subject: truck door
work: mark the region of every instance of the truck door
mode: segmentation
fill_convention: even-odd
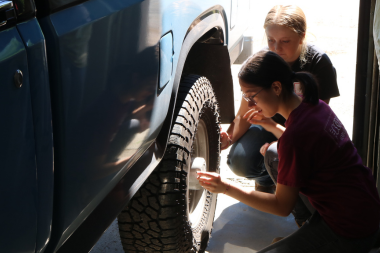
[[[158,62],[159,54],[158,44],[161,36],[160,23],[152,18],[158,10],[159,1],[151,1],[131,0],[127,1],[113,0],[36,0],[38,17],[46,40],[50,79],[54,136],[55,186],[52,244],[59,247],[93,210],[152,142],[148,138],[153,104],[157,95]]]
[[[0,174],[0,210],[1,216],[0,229],[0,248],[2,252],[35,252],[37,232],[37,213],[38,205],[36,159],[36,147],[32,109],[30,71],[28,65],[27,50],[17,25],[17,13],[12,1],[2,1],[0,3],[0,129]]]

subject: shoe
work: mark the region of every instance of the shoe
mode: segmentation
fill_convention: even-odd
[[[277,237],[273,239],[271,244],[269,245],[271,245],[283,239],[285,237]]]
[[[276,190],[276,185],[268,186],[263,186],[259,184],[256,181],[255,183],[255,191],[264,192],[274,194]]]

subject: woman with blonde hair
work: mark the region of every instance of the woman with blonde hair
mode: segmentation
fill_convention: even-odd
[[[332,97],[339,96],[339,92],[336,79],[336,72],[328,56],[320,49],[314,45],[308,44],[305,39],[307,27],[306,18],[303,12],[299,7],[292,5],[285,6],[279,5],[273,7],[269,12],[266,17],[264,25],[269,50],[278,54],[290,67],[294,71],[307,71],[313,74],[316,78],[319,85],[319,98],[328,104]],[[282,129],[285,121],[281,115],[277,114],[271,119],[264,121],[260,121],[260,117],[261,107],[255,106],[249,109],[248,104],[253,98],[243,93],[243,98],[238,112],[234,120],[226,132],[221,133],[221,148],[225,149],[232,145],[228,156],[227,163],[232,171],[236,174],[247,178],[255,180],[255,190],[265,192],[274,193],[275,189],[275,185],[266,169],[263,155],[270,144],[278,140],[276,135],[266,130],[274,127]],[[309,218],[313,210],[308,203],[304,206],[302,201],[299,201],[300,207],[295,209],[294,215],[298,226],[301,226]],[[276,145],[271,145],[270,151],[268,155],[273,160],[268,162],[276,162],[277,158]],[[297,95],[302,95],[302,92],[297,81],[294,86]]]

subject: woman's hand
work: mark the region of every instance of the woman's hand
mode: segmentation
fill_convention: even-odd
[[[260,148],[260,152],[264,157],[265,155],[265,154],[270,145],[271,145],[276,142],[278,141],[275,141],[270,143],[266,143]]]
[[[274,122],[271,118],[267,118],[263,115],[256,109],[252,109],[250,110],[244,114],[243,118],[245,118],[250,124],[261,125],[265,130],[269,131],[273,130],[276,126],[276,122]]]
[[[196,173],[198,174],[197,179],[198,179],[201,186],[207,190],[213,193],[223,193],[225,192],[228,185],[225,181],[221,179],[220,174],[212,172],[200,172],[200,171]]]
[[[225,150],[226,149],[230,146],[231,142],[231,140],[229,136],[226,132],[222,132],[220,135],[220,139],[221,145],[220,143],[221,147],[220,146],[221,150]]]

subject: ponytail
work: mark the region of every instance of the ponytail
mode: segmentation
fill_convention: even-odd
[[[293,71],[293,74],[292,79],[296,79],[301,82],[303,95],[304,98],[303,101],[314,105],[318,104],[319,100],[319,95],[318,86],[317,82],[315,78],[311,73],[307,72],[298,72],[294,73]]]
[[[319,97],[317,81],[311,73],[302,71],[296,73],[292,71],[288,63],[285,62],[280,56],[273,52],[266,50],[262,50],[249,58],[243,65],[238,75],[239,79],[243,80],[245,83],[254,85],[266,89],[270,89],[273,82],[278,81],[282,83],[284,99],[294,92],[294,87],[293,82],[297,80],[301,82],[301,87],[304,97],[303,101],[315,105],[319,103]]]

